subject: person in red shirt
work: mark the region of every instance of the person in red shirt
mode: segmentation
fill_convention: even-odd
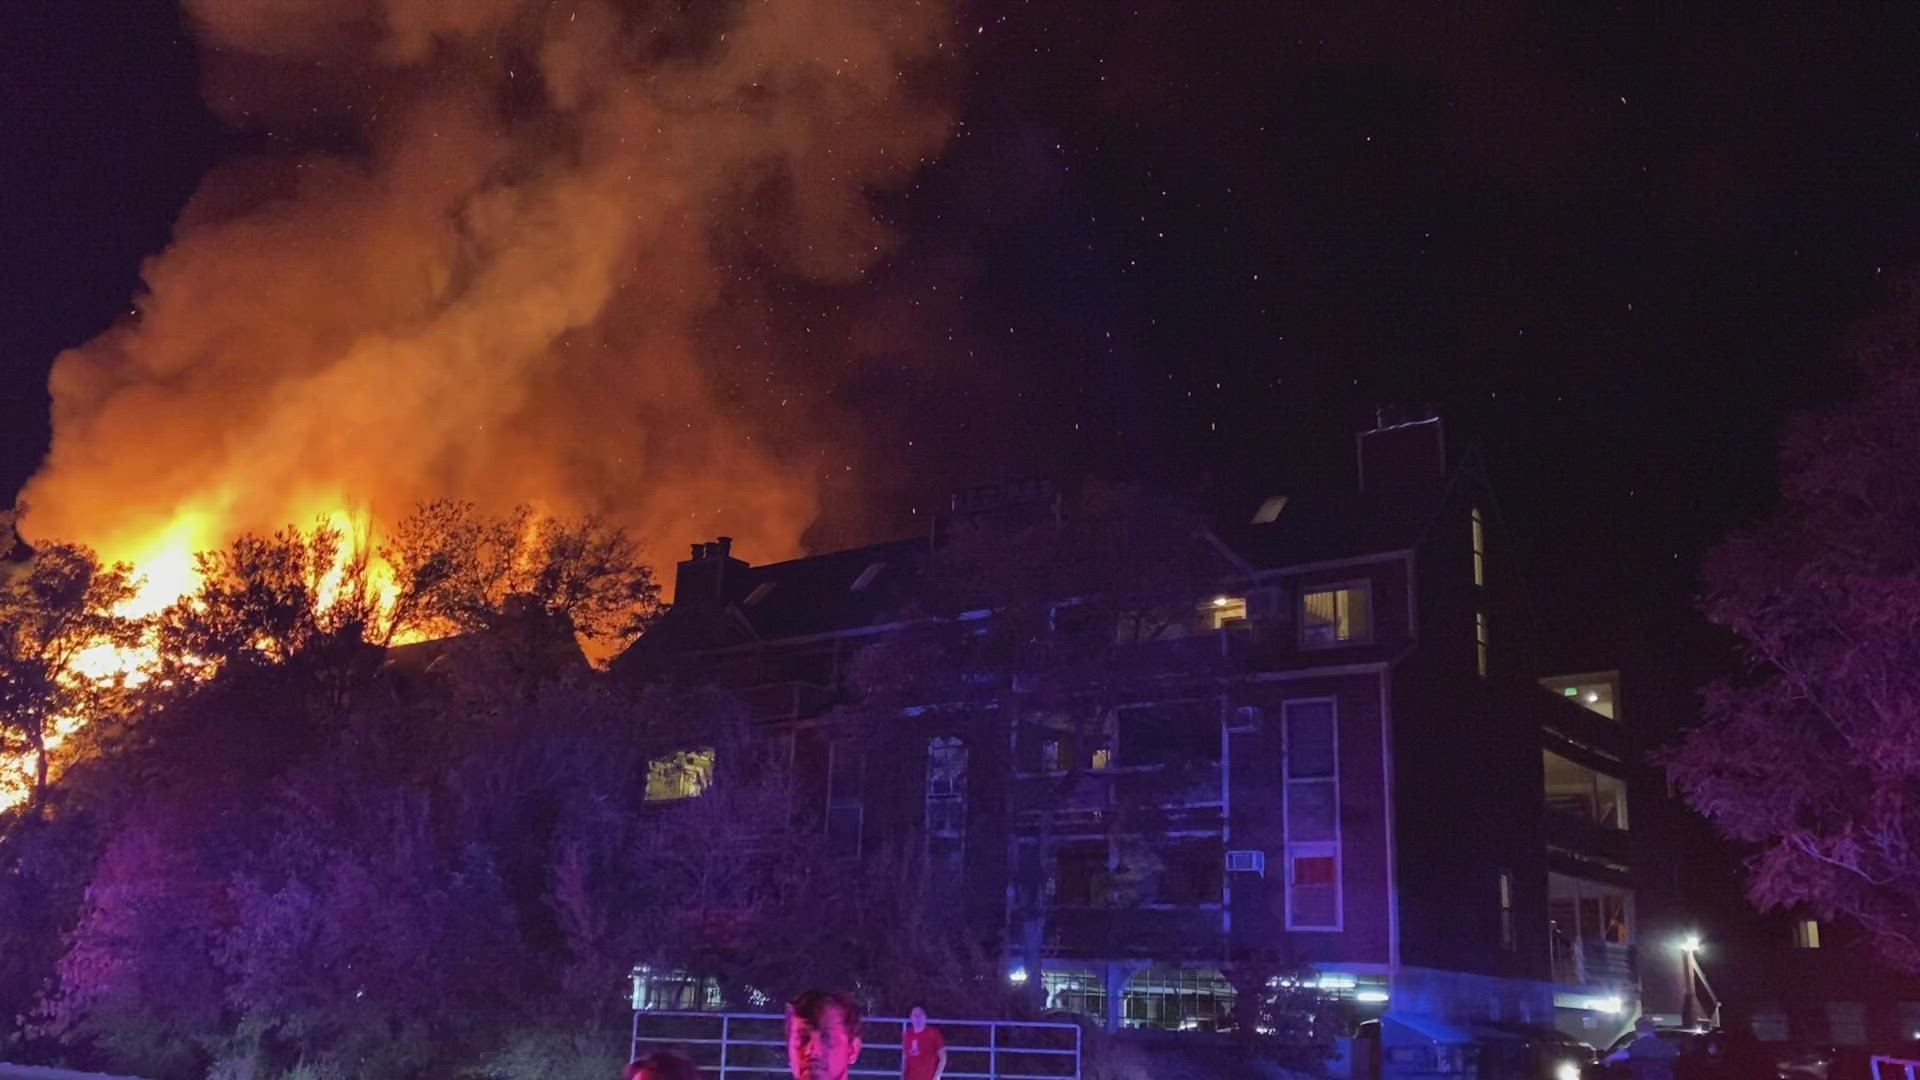
[[[903,1033],[902,1080],[941,1080],[948,1065],[948,1053],[942,1035],[938,1029],[929,1025],[924,1008],[916,1005],[910,1012],[908,1029]]]

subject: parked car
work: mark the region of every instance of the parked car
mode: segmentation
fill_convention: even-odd
[[[1517,1043],[1505,1056],[1511,1061],[1508,1071],[1519,1073],[1531,1080],[1579,1080],[1598,1058],[1594,1047],[1554,1028],[1514,1023],[1490,1022],[1477,1025],[1475,1029],[1490,1041]]]
[[[1789,1070],[1777,1050],[1748,1037],[1740,1037],[1726,1031],[1710,1031],[1694,1028],[1661,1028],[1656,1031],[1656,1036],[1675,1045],[1680,1052],[1675,1069],[1676,1080],[1815,1080],[1808,1073]],[[1629,1031],[1617,1039],[1601,1053],[1599,1062],[1588,1071],[1588,1076],[1597,1080],[1623,1080],[1632,1074],[1625,1064],[1607,1064],[1607,1058],[1628,1046],[1637,1036]]]

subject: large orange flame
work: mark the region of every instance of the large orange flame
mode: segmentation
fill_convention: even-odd
[[[401,515],[423,498],[465,498],[488,512],[537,501],[559,514],[601,513],[654,545],[725,533],[762,559],[790,557],[817,511],[821,460],[850,418],[800,401],[830,385],[796,311],[819,311],[827,287],[853,285],[894,246],[865,198],[872,188],[901,184],[942,149],[950,130],[951,0],[808,0],[635,8],[605,0],[280,0],[184,0],[204,49],[208,106],[272,148],[210,174],[180,217],[169,249],[147,262],[136,318],[59,357],[52,372],[53,438],[49,458],[25,491],[27,539],[81,541],[144,575],[131,615],[155,612],[194,586],[194,553],[292,523]],[[129,670],[140,657],[101,652],[82,666],[103,676]]]

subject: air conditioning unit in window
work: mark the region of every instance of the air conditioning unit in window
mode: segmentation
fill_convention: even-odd
[[[1228,872],[1254,873],[1264,877],[1265,865],[1265,856],[1263,851],[1255,850],[1234,850],[1226,852],[1226,868]]]
[[[1226,731],[1230,734],[1246,734],[1255,733],[1260,730],[1263,714],[1261,708],[1254,706],[1242,706],[1234,709],[1228,720]]]

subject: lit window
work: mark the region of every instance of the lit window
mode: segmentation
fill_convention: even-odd
[[[1287,928],[1313,930],[1338,930],[1341,918],[1338,758],[1336,710],[1332,699],[1289,701],[1283,707],[1285,759],[1284,824],[1287,843]]]
[[[1303,593],[1301,601],[1300,633],[1302,647],[1317,648],[1370,641],[1372,637],[1370,591],[1365,582]]]
[[[1488,623],[1487,616],[1484,610],[1478,610],[1475,616],[1477,669],[1480,676],[1484,678],[1488,675]]]
[[[1247,598],[1222,595],[1215,597],[1202,608],[1209,627],[1214,630],[1224,629],[1230,626],[1244,624],[1248,616]]]
[[[1541,684],[1549,690],[1558,693],[1571,702],[1609,719],[1619,719],[1616,707],[1617,689],[1617,677],[1611,673],[1602,673],[1593,675],[1542,679]]]
[[[1628,828],[1628,792],[1625,780],[1595,770],[1549,750],[1542,750],[1542,756],[1547,809],[1550,815],[1571,818],[1606,828],[1624,830]]]
[[[712,782],[715,754],[711,747],[677,752],[652,759],[649,763],[647,783],[645,801],[668,801],[699,796]]]
[[[1040,763],[1042,771],[1051,773],[1061,771],[1061,754],[1062,744],[1060,739],[1047,739],[1042,741],[1040,749]]]
[[[1481,511],[1476,506],[1471,513],[1471,524],[1473,572],[1475,586],[1484,586],[1484,531]]]
[[[1503,950],[1514,951],[1517,947],[1517,940],[1514,914],[1513,879],[1511,872],[1502,870],[1498,876],[1498,885],[1501,943]]]
[[[1797,922],[1795,926],[1795,947],[1806,949],[1816,949],[1821,948],[1819,923],[1815,920],[1808,919]]]
[[[1113,761],[1113,753],[1110,747],[1101,746],[1093,750],[1090,767],[1095,770],[1104,770],[1112,767]]]

